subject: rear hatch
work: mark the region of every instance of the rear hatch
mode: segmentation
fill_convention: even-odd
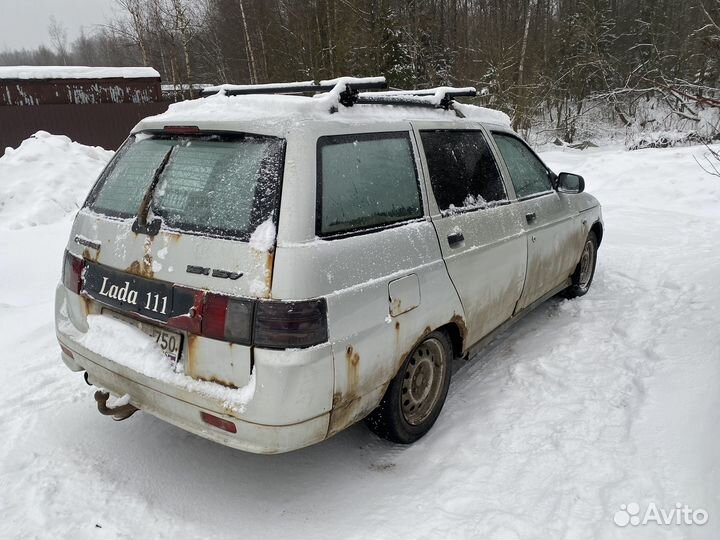
[[[76,232],[86,243],[90,257],[102,265],[143,277],[243,296],[269,297],[272,276],[272,259],[284,147],[282,139],[238,134],[183,134],[159,132],[152,134],[141,133],[130,138],[104,172],[88,197],[84,211],[79,214]]]
[[[227,339],[223,329],[200,328],[200,319],[195,310],[209,309],[208,295],[219,298],[223,316],[219,324],[232,317],[222,298],[270,298],[271,292],[273,254],[285,144],[280,138],[232,133],[204,133],[190,128],[174,128],[169,130],[136,134],[123,145],[93,188],[73,227],[70,252],[81,252],[86,261],[83,273],[83,295],[92,298],[88,312],[95,313],[110,311],[150,323],[150,327],[180,329],[187,331],[184,343],[162,348],[176,357],[186,355],[185,372],[192,376],[239,386],[250,378],[250,338]],[[218,365],[218,353],[229,350],[208,338],[214,335],[221,340],[235,342],[228,362],[232,367]],[[236,304],[232,316],[248,319],[248,314],[238,313],[245,304]],[[167,341],[176,333],[156,338]],[[247,302],[250,317],[253,302]],[[205,322],[210,323],[210,313],[206,313]]]

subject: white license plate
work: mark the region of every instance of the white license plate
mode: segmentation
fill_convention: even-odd
[[[136,327],[149,336],[153,338],[163,351],[170,362],[175,365],[180,355],[182,340],[182,335],[178,333],[169,331],[152,324],[136,320],[116,313],[110,310],[103,309],[102,313],[132,325]]]

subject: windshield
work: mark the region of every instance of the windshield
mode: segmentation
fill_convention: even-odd
[[[244,239],[261,223],[273,215],[277,205],[284,146],[283,140],[277,138],[234,135],[208,135],[188,137],[158,135],[149,137],[143,135],[131,138],[121,149],[99,180],[88,199],[87,206],[94,211],[112,216],[128,218],[137,216],[146,194],[151,187],[154,176],[161,170],[153,195],[151,206],[152,213],[161,218],[164,226],[225,236],[237,236]],[[171,149],[167,163],[162,166]]]

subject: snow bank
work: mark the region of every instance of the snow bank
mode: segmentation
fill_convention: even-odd
[[[59,221],[79,208],[93,183],[114,153],[98,147],[90,147],[71,141],[68,137],[53,135],[43,131],[39,131],[15,149],[7,148],[0,160],[0,230],[22,228],[53,223]]]
[[[128,324],[103,315],[88,315],[89,331],[83,334],[73,330],[79,343],[94,352],[143,375],[205,396],[222,402],[225,407],[235,412],[243,412],[248,402],[252,399],[255,389],[255,375],[253,371],[247,385],[238,389],[228,388],[215,383],[194,379],[184,373],[176,372],[174,367],[154,340],[140,330]]]
[[[75,66],[0,66],[0,79],[84,79],[121,78],[160,78],[160,74],[155,69],[147,67],[97,67]]]
[[[556,172],[573,172],[583,175],[586,182],[586,190],[596,196],[602,204],[637,209],[651,209],[663,212],[689,213],[693,215],[717,219],[720,215],[720,179],[705,172],[697,162],[708,164],[705,160],[708,151],[703,145],[688,147],[623,151],[619,146],[613,151],[603,148],[584,150],[563,149],[541,152],[542,159]],[[720,145],[712,145],[713,149],[720,150]],[[608,230],[615,227],[609,223]]]
[[[606,228],[593,287],[586,296],[573,300],[552,299],[488,345],[476,360],[456,363],[445,408],[429,435],[409,447],[380,441],[359,425],[313,447],[273,457],[245,454],[194,436],[142,413],[120,424],[98,415],[90,389],[61,363],[52,325],[51,301],[69,228],[65,222],[0,234],[0,350],[12,352],[3,356],[0,402],[0,510],[0,538],[68,538],[147,538],[227,538],[240,529],[247,538],[390,538],[640,540],[720,538],[720,500],[718,496],[720,441],[720,289],[717,285],[720,262],[720,180],[702,172],[695,161],[704,147],[630,152],[617,148],[553,151],[542,155],[556,169],[584,174],[589,190],[603,202]],[[616,526],[613,515],[632,501],[646,508],[651,502],[671,511],[679,503],[707,510],[711,520],[704,526]]]

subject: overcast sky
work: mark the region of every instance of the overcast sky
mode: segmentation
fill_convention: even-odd
[[[113,13],[114,0],[0,0],[0,50],[22,48],[34,48],[43,43],[50,45],[47,30],[50,16],[54,15],[59,22],[64,25],[67,31],[69,43],[79,35],[80,27],[84,26],[88,30],[95,25],[103,24]]]

